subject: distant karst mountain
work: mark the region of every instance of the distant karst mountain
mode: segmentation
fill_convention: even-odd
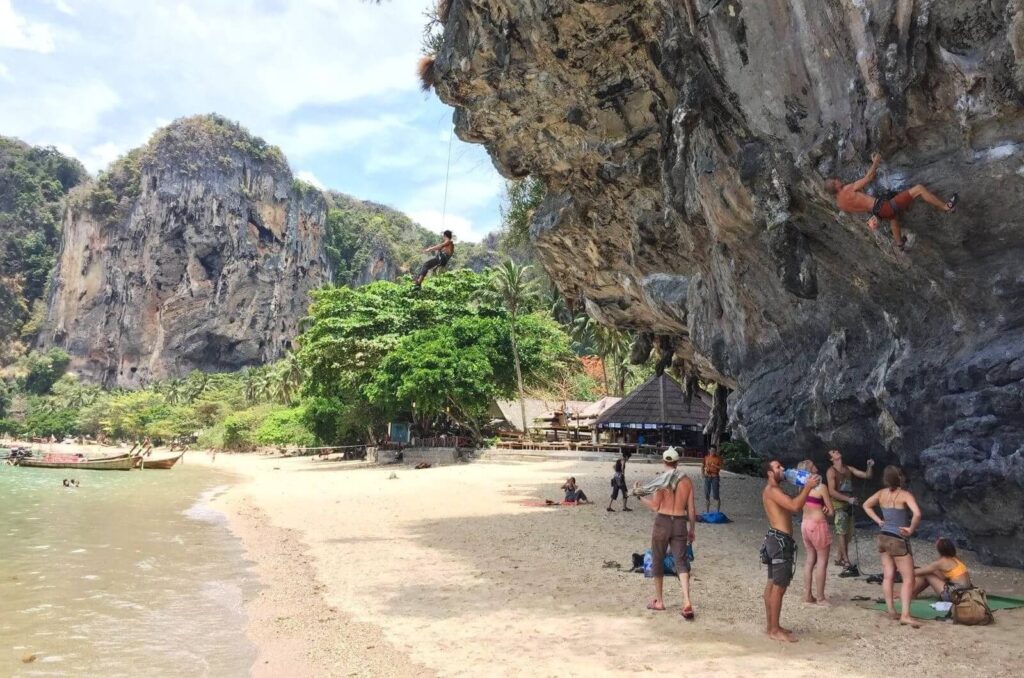
[[[338,193],[322,191],[294,177],[281,150],[217,114],[183,118],[156,132],[147,144],[126,154],[92,181],[80,166],[50,149],[34,149],[11,140],[0,147],[0,161],[12,154],[7,147],[18,148],[18,157],[35,154],[48,157],[58,178],[46,189],[52,225],[44,227],[22,220],[20,228],[38,233],[51,246],[43,270],[48,270],[59,238],[59,253],[49,289],[45,318],[40,308],[38,345],[64,347],[72,356],[71,369],[88,381],[129,388],[196,370],[225,371],[277,359],[288,349],[308,306],[310,291],[328,283],[359,285],[404,274],[422,258],[421,249],[438,238],[396,210]],[[29,305],[46,285],[45,276],[32,287],[35,297],[23,297],[8,334],[24,323]],[[0,190],[0,219],[8,201]],[[22,293],[11,284],[8,294]],[[14,247],[1,238],[0,246]]]
[[[60,239],[64,199],[69,191],[87,178],[87,173],[78,161],[67,157],[52,148],[33,147],[18,140],[0,136],[0,365],[11,357],[23,334],[32,335],[38,323],[28,322],[33,311],[40,319],[43,312],[42,301]]]

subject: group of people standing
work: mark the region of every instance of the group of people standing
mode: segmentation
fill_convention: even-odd
[[[865,470],[846,465],[839,450],[830,450],[825,483],[811,459],[797,465],[807,479],[794,497],[781,488],[787,474],[779,460],[771,460],[764,465],[765,484],[761,500],[770,526],[761,547],[761,560],[767,567],[768,580],[763,595],[766,614],[766,633],[775,641],[796,642],[793,632],[780,625],[782,601],[795,573],[797,545],[793,535],[793,515],[802,512],[801,539],[807,552],[804,569],[804,602],[829,605],[825,592],[825,581],[833,541],[837,542],[838,564],[850,569],[849,546],[855,533],[853,509],[858,503],[853,491],[853,478],[872,479],[874,463],[870,459]],[[972,587],[966,565],[956,557],[956,546],[946,538],[935,543],[940,558],[926,566],[915,568],[910,539],[920,524],[921,512],[900,468],[888,465],[883,472],[883,488],[864,501],[862,507],[866,515],[880,527],[876,542],[883,569],[883,592],[889,617],[915,629],[920,625],[910,616],[911,600],[929,587],[947,603],[956,590]],[[694,484],[678,466],[679,455],[672,447],[663,454],[664,472],[646,485],[636,483],[632,493],[656,514],[651,545],[655,595],[646,606],[652,610],[665,611],[663,558],[672,552],[681,586],[683,618],[691,621],[696,616],[691,598],[688,547],[695,539],[696,514]],[[706,462],[702,471],[705,482],[705,500],[709,507],[712,494],[718,499],[718,483],[709,481],[710,477],[718,478],[719,465],[712,463],[713,476],[709,476]],[[613,488],[624,484],[624,464],[617,464]],[[895,587],[898,574],[901,578],[899,614],[895,606]]]
[[[859,504],[853,494],[852,477],[871,479],[874,462],[869,460],[865,471],[845,465],[839,450],[831,450],[825,485],[812,460],[802,461],[797,468],[810,474],[797,496],[790,496],[781,489],[786,472],[779,460],[771,460],[765,466],[766,485],[761,498],[770,525],[760,554],[768,569],[768,580],[764,593],[767,634],[774,639],[789,642],[796,640],[791,631],[780,626],[782,600],[795,572],[796,542],[793,537],[792,516],[802,511],[801,535],[806,551],[804,574],[804,601],[810,603],[828,604],[824,589],[832,540],[828,520],[832,516],[838,554],[837,564],[850,568],[848,548],[855,529],[852,509]],[[911,600],[930,586],[942,601],[950,602],[954,590],[970,588],[972,584],[965,564],[957,558],[955,545],[948,539],[939,539],[935,545],[940,558],[927,566],[915,568],[910,538],[917,530],[922,514],[914,495],[907,489],[905,476],[899,467],[887,466],[883,473],[883,487],[862,503],[863,512],[880,527],[876,542],[883,569],[882,585],[888,616],[905,626],[920,627],[911,615]],[[895,587],[898,573],[900,580],[900,612],[895,608]]]

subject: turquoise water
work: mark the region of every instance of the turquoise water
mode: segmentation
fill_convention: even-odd
[[[241,544],[230,534],[222,516],[204,505],[212,495],[225,489],[226,478],[205,467],[190,467],[187,462],[167,471],[74,471],[0,466],[0,676],[245,676],[254,660],[256,650],[246,638],[243,601],[256,585],[243,557]],[[80,481],[79,489],[63,489],[61,480],[72,475]],[[31,664],[22,660],[35,653]]]

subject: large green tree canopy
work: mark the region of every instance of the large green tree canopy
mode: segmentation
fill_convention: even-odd
[[[315,292],[309,327],[300,338],[299,360],[307,371],[306,394],[320,400],[318,409],[322,417],[333,403],[339,417],[313,424],[322,439],[326,428],[331,428],[335,437],[353,437],[366,432],[367,421],[385,422],[391,417],[405,414],[429,421],[444,419],[476,433],[483,422],[492,397],[512,397],[517,387],[511,349],[511,317],[491,291],[490,272],[479,274],[465,269],[429,279],[420,292],[414,292],[408,283],[377,282],[357,289],[334,287]],[[572,368],[568,336],[548,315],[526,308],[517,325],[520,358],[527,385],[543,383]]]

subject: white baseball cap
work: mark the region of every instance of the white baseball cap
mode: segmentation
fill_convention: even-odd
[[[669,447],[663,454],[663,460],[667,462],[674,462],[679,460],[679,454],[674,447]]]

